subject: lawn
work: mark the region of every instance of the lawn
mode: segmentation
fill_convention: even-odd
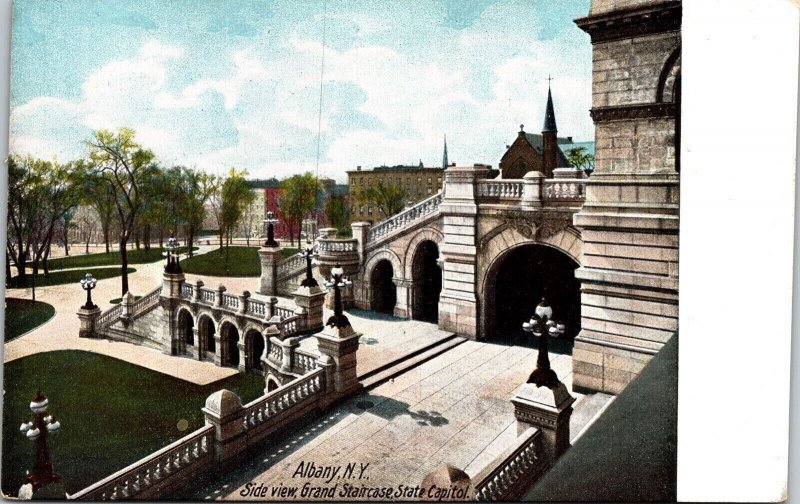
[[[118,266],[122,263],[119,252],[110,252],[108,253],[103,253],[56,258],[48,261],[48,266],[50,270],[56,270],[72,268],[103,266]],[[162,253],[165,249],[156,247],[149,250],[141,249],[128,250],[128,258],[129,264],[140,264],[156,262],[163,259]],[[186,247],[182,247],[177,250],[184,255],[186,251]],[[194,247],[195,251],[199,247]]]
[[[96,268],[89,270],[73,270],[50,272],[49,276],[45,276],[40,273],[36,279],[36,286],[40,287],[73,283],[77,283],[84,277],[87,272],[91,272],[95,279],[100,280],[121,276],[123,270],[117,266],[113,268]],[[11,288],[31,288],[33,281],[33,275],[28,273],[26,285],[22,285],[18,277],[13,277],[9,283]],[[134,273],[136,269],[128,267],[128,274]]]
[[[194,274],[210,276],[257,277],[261,274],[260,260],[257,247],[241,247],[233,246],[228,248],[217,249],[204,254],[182,260],[181,265],[184,272]],[[282,248],[284,258],[288,257],[297,253],[299,249],[293,248]]]
[[[50,320],[56,314],[53,305],[38,301],[32,303],[30,299],[11,298],[5,298],[5,310],[4,341],[8,342]]]
[[[63,478],[68,493],[74,493],[203,426],[204,417],[200,410],[208,395],[224,387],[239,394],[245,404],[263,394],[265,378],[251,373],[237,375],[209,386],[198,386],[114,358],[81,351],[56,351],[32,355],[5,364],[2,455],[2,490],[5,495],[15,495],[24,480],[26,470],[32,469],[34,455],[33,444],[19,433],[19,424],[32,418],[29,403],[39,388],[47,395],[50,403],[48,412],[63,424],[59,434],[49,440],[54,469]],[[186,419],[189,428],[180,432],[177,422]]]

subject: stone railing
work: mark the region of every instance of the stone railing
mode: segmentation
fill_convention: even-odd
[[[192,297],[194,294],[194,286],[191,284],[185,282],[181,284],[181,297]]]
[[[317,364],[318,356],[298,348],[293,352],[293,363],[292,368],[293,372],[297,372],[299,374],[305,374],[314,370],[317,369]]]
[[[298,314],[296,314],[282,320],[281,320],[280,324],[282,327],[282,332],[285,337],[292,336],[302,332],[305,328],[305,318]]]
[[[325,389],[324,369],[317,369],[263,396],[244,406],[243,425],[245,430],[253,429],[266,423],[279,414],[314,396],[323,394]]]
[[[287,319],[295,316],[294,310],[290,308],[278,306],[276,305],[274,308],[274,315],[278,316],[282,319]]]
[[[130,315],[131,317],[139,315],[150,309],[158,304],[161,291],[161,287],[160,286],[153,291],[149,293],[140,299],[133,303]]]
[[[106,328],[111,325],[118,320],[121,316],[123,312],[123,308],[121,304],[119,304],[102,313],[97,320],[96,326],[98,330]]]
[[[278,265],[277,272],[278,279],[283,279],[300,274],[306,269],[306,259],[299,253],[282,260]]]
[[[256,300],[252,299],[248,299],[246,311],[246,314],[253,315],[258,317],[263,318],[267,315],[267,310],[266,303]]]
[[[506,180],[481,180],[477,181],[477,195],[479,200],[518,200],[522,198],[524,184],[523,180],[508,179]]]
[[[214,446],[214,426],[207,425],[119,471],[70,496],[70,500],[87,500],[91,501],[112,500],[125,500],[155,498],[164,490],[183,482],[195,473],[216,461]]]
[[[396,215],[377,223],[369,229],[367,241],[372,242],[412,223],[423,217],[433,214],[437,211],[443,198],[443,193],[440,192],[435,195],[420,202]]]
[[[283,358],[283,349],[280,345],[270,342],[267,357],[274,365],[280,366],[282,362]]]
[[[518,500],[521,496],[538,478],[546,468],[541,446],[541,431],[535,428],[529,428],[518,437],[514,445],[491,463],[473,478],[475,493],[475,501],[511,501]]]
[[[318,246],[318,250],[320,253],[353,252],[358,252],[358,241],[355,239],[325,239],[321,238],[317,240]]]
[[[216,302],[216,292],[215,290],[200,288],[199,291],[200,293],[199,300],[206,303],[213,304]]]
[[[239,309],[239,298],[233,295],[222,293],[222,306],[227,308],[234,309]]]
[[[585,197],[585,188],[587,179],[547,179],[544,181],[543,194],[543,199],[548,200],[583,200]]]

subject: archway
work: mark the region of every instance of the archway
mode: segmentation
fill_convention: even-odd
[[[370,280],[371,296],[371,310],[383,313],[393,314],[396,302],[396,288],[392,280],[394,272],[391,262],[385,259],[381,259],[376,265],[372,271]]]
[[[198,320],[199,355],[198,356],[200,360],[205,360],[207,351],[213,355],[216,353],[216,346],[214,337],[216,333],[216,329],[213,321],[209,315],[201,315]]]
[[[252,329],[246,333],[245,340],[245,349],[246,369],[258,371],[263,371],[261,360],[262,354],[264,353],[265,345],[264,337],[259,331]]]
[[[274,377],[270,376],[267,380],[267,387],[266,392],[269,393],[279,388],[281,386],[280,385]]]
[[[414,293],[413,300],[412,317],[415,319],[438,323],[438,303],[442,285],[442,271],[437,262],[439,251],[435,242],[427,240],[419,245],[414,253],[412,265],[412,277]]]
[[[235,325],[229,322],[225,322],[221,328],[221,342],[222,348],[221,363],[223,366],[238,367],[240,362],[238,345],[239,337],[239,332]]]
[[[187,346],[194,346],[194,321],[190,312],[185,309],[181,309],[178,314],[177,333],[178,338],[175,353],[179,355],[187,353]]]
[[[566,325],[566,332],[559,339],[568,343],[552,345],[553,350],[570,351],[572,339],[580,332],[580,283],[575,277],[576,262],[564,253],[545,245],[529,244],[512,249],[499,258],[492,267],[487,277],[486,335],[488,340],[529,346],[533,344],[532,337],[522,331],[521,325],[533,315],[536,306],[544,296],[553,309],[553,319]]]

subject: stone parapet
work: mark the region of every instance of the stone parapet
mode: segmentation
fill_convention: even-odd
[[[258,293],[264,295],[273,296],[278,295],[278,266],[282,258],[283,254],[282,250],[277,247],[262,247],[258,252],[260,257],[261,267],[260,285]]]
[[[515,416],[517,420],[518,435],[522,434],[532,427],[539,429],[543,436],[543,452],[547,465],[551,465],[568,449],[570,436],[569,423],[573,409],[572,405],[576,400],[569,392],[564,384],[560,382],[552,389],[545,386],[539,387],[531,383],[525,383],[517,389],[511,401],[514,407]]]
[[[98,338],[102,337],[97,330],[97,322],[101,314],[101,311],[99,307],[95,306],[94,308],[88,309],[82,308],[77,312],[80,322],[79,337],[86,338]]]

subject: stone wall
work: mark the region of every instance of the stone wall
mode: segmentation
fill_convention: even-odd
[[[679,104],[675,90],[680,71],[680,2],[593,0],[591,16],[575,21],[593,37],[593,107],[591,113],[596,125],[596,166],[586,186],[586,203],[573,220],[583,239],[583,260],[575,275],[581,282],[581,329],[573,351],[573,383],[575,388],[618,393],[631,381],[677,329],[678,293],[679,176],[676,170],[676,121]]]

